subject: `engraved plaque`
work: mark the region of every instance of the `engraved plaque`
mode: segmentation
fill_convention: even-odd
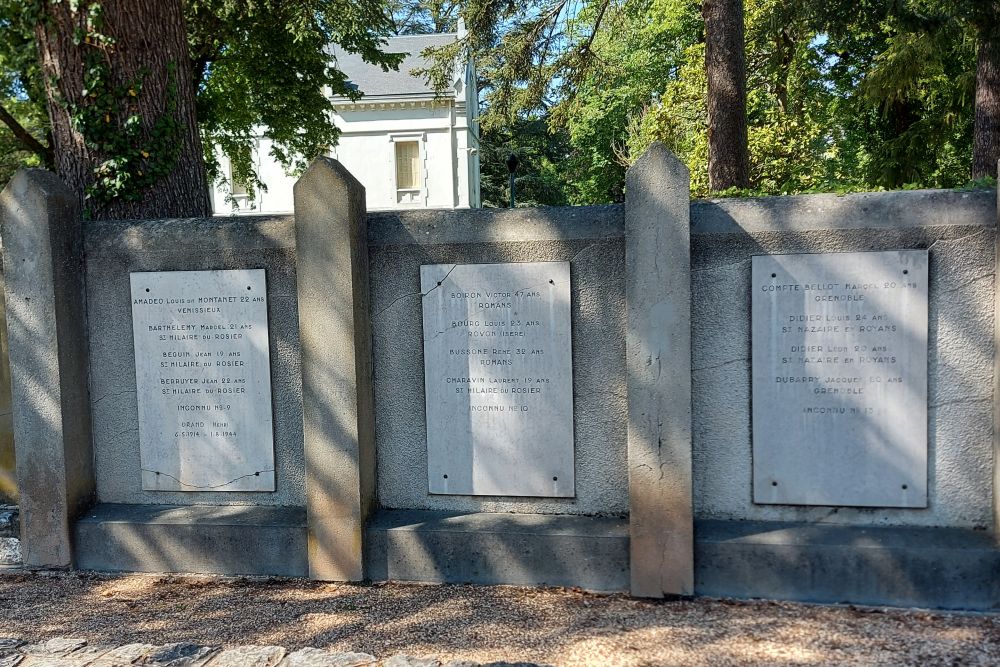
[[[570,291],[570,268],[567,261],[468,265],[426,265],[421,267],[429,488],[431,493],[477,495],[563,497],[574,496],[573,410]]]
[[[271,491],[275,489],[273,440],[265,270],[142,272],[130,273],[143,490],[168,491]]]
[[[890,507],[927,507],[927,403],[928,257],[926,249],[903,251],[755,256],[752,261],[753,471],[754,503],[809,505]]]

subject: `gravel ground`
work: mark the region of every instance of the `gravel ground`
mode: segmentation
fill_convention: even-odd
[[[706,599],[675,602],[658,602],[589,594],[573,590],[512,587],[326,584],[299,580],[179,576],[67,574],[13,572],[0,574],[0,634],[35,642],[57,637],[76,637],[102,644],[193,642],[230,648],[244,644],[279,645],[293,650],[308,646],[369,653],[381,658],[396,654],[479,661],[527,661],[555,665],[905,665],[1000,665],[1000,616]]]

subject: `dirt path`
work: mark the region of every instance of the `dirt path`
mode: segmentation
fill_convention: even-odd
[[[277,645],[292,649],[310,646],[368,653],[383,658],[397,653],[477,661],[527,661],[557,665],[863,665],[1000,664],[1000,616],[699,599],[692,601],[659,603],[618,596],[599,596],[561,589],[533,589],[512,587],[324,584],[306,581],[133,575],[40,574],[0,572],[0,635],[36,642],[56,637],[76,637],[103,644],[190,642],[231,647],[248,644]]]

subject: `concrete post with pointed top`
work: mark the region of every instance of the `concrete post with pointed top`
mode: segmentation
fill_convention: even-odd
[[[83,232],[77,196],[52,173],[39,169],[19,170],[0,194],[0,235],[2,239],[16,469],[20,500],[22,554],[25,567],[70,568],[73,562],[71,523],[93,498],[95,486],[88,381],[88,344],[83,262]]]
[[[364,187],[335,159],[317,158],[294,186],[297,259],[296,264],[303,389],[304,443],[310,577],[321,580],[356,581],[364,579],[362,551],[364,523],[374,503],[375,485],[374,419],[368,275],[367,224]]]
[[[642,597],[691,596],[694,592],[692,484],[690,251],[690,176],[687,167],[663,145],[655,142],[626,174],[625,239],[627,326],[626,353],[629,421],[627,431],[630,507],[630,548],[631,594]]]

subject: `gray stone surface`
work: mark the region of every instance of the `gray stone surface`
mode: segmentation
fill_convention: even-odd
[[[438,667],[442,663],[434,658],[419,658],[403,654],[397,654],[382,662],[382,667]]]
[[[352,653],[334,652],[308,647],[289,654],[281,664],[281,667],[359,667],[373,664],[377,661],[373,656],[363,653]]]
[[[136,644],[129,644],[114,648],[98,658],[88,667],[124,667],[135,664],[135,662],[152,652],[157,647],[149,644],[134,643]]]
[[[298,319],[296,295],[294,220],[290,217],[235,217],[191,220],[110,221],[90,222],[85,227],[91,370],[91,390],[98,500],[104,503],[250,505],[303,506],[305,502]],[[142,491],[141,486],[129,273],[134,271],[243,269],[262,268],[266,271],[275,452],[276,488],[275,493],[229,492],[204,492],[198,493]]]
[[[304,509],[280,507],[124,505],[98,505],[80,518],[75,527],[76,556],[79,568],[101,571],[187,572],[253,575],[306,576],[306,523]]]
[[[1000,495],[997,491],[1000,487],[1000,453],[1000,399],[1000,353],[1000,293],[996,281],[1000,275],[1000,232],[994,234],[994,258],[993,273],[994,277],[993,312],[993,348],[994,352],[993,375],[993,459],[994,463],[992,483],[993,495],[992,513],[993,517],[992,530],[996,533],[1000,533]],[[994,206],[1000,199],[1000,188],[997,188],[994,200]],[[1000,217],[994,215],[996,228],[1000,230]]]
[[[621,239],[624,235],[623,205],[616,205],[500,209],[476,209],[375,212],[368,214],[368,244],[373,247],[421,245],[445,245],[483,243],[491,244],[612,239]]]
[[[822,230],[869,230],[881,232],[895,232],[903,229],[942,226],[995,225],[997,210],[995,190],[990,189],[969,191],[947,190],[927,190],[840,194],[816,194],[751,198],[714,199],[694,201],[691,205],[692,235],[741,234],[771,232],[800,232]]]
[[[22,561],[22,557],[20,539],[12,537],[0,537],[0,566],[11,566],[20,565]]]
[[[30,644],[21,648],[20,651],[28,655],[63,656],[78,650],[86,646],[88,641],[76,638],[54,638],[42,643]]]
[[[753,479],[754,502],[771,504],[925,508],[927,504],[927,331],[928,255],[923,249],[856,253],[817,253],[752,257]]]
[[[323,580],[360,580],[364,578],[362,552],[363,526],[375,500],[375,448],[367,229],[364,187],[337,161],[318,157],[294,186],[297,250],[297,284],[302,362],[303,411],[310,577]]]
[[[428,240],[463,238],[445,225],[454,224],[473,240],[490,230],[494,238],[507,239],[516,233],[519,220],[533,220],[526,228],[548,234],[547,240],[434,245],[412,242],[402,245],[377,245],[370,248],[373,335],[378,454],[378,496],[381,507],[473,512],[525,512],[620,515],[628,511],[628,488],[625,460],[626,403],[624,352],[624,251],[620,233],[620,207],[586,207],[583,211],[607,218],[599,225],[592,225],[573,209],[530,209],[510,215],[503,211],[434,212],[442,221],[437,227],[428,223]],[[428,494],[426,478],[411,471],[427,469],[425,402],[419,266],[437,263],[467,264],[538,261],[569,261],[571,272],[571,297],[576,496],[572,499],[444,496]],[[384,234],[398,240],[414,219],[431,220],[434,216],[408,214],[392,218],[395,232]],[[373,225],[388,225],[382,214],[372,214]],[[595,232],[594,238],[580,238],[582,230]],[[570,240],[554,240],[565,234]]]
[[[24,564],[31,567],[69,567],[72,563],[70,532],[73,519],[94,496],[94,475],[88,383],[87,316],[82,276],[83,244],[77,197],[54,174],[40,170],[23,170],[16,173],[0,195],[0,235],[3,239],[3,260],[17,478],[22,516],[22,548]]]
[[[754,598],[771,598],[811,602],[842,603],[982,610],[1000,610],[1000,553],[995,536],[979,530],[899,527],[862,527],[796,523],[707,520],[696,522],[696,592],[701,595]]]
[[[907,525],[972,527],[992,525],[993,406],[994,218],[967,217],[963,227],[935,226],[913,229],[901,215],[892,219],[897,229],[869,230],[823,230],[825,217],[785,222],[794,229],[813,228],[814,232],[709,234],[692,236],[692,324],[693,338],[694,478],[696,518],[706,519],[821,522],[860,525]],[[753,505],[752,498],[750,366],[750,315],[751,255],[764,254],[914,249],[929,248],[928,465],[928,509],[866,509]],[[995,215],[995,209],[983,207],[983,216]],[[924,200],[919,194],[914,195],[917,205]],[[941,221],[952,219],[943,212]]]
[[[470,514],[430,511],[382,510],[367,526],[367,569],[372,580],[497,584],[575,586],[594,591],[618,592],[628,589],[628,525],[625,519],[560,515],[478,513]]]
[[[429,490],[437,494],[569,497],[574,496],[574,457],[571,346],[570,267],[566,261],[472,265],[438,264],[421,266]]]
[[[275,491],[273,430],[265,272],[262,268],[241,270],[132,272],[130,277],[142,484],[144,490],[201,492],[206,491]]]
[[[689,222],[689,171],[663,144],[655,143],[631,166],[626,176],[627,199],[625,208],[626,250],[628,409],[628,463],[630,502],[630,593],[644,598],[694,594],[692,514],[691,405],[691,288]]]
[[[153,667],[200,667],[208,663],[211,658],[220,650],[215,647],[208,647],[190,643],[174,643],[158,647],[138,660],[135,664]]]
[[[250,645],[226,649],[214,657],[210,663],[211,667],[276,667],[282,660],[286,654],[285,648],[275,646],[256,646]]]
[[[15,538],[19,536],[20,529],[19,512],[16,506],[0,506],[0,538],[5,537],[10,537]]]

